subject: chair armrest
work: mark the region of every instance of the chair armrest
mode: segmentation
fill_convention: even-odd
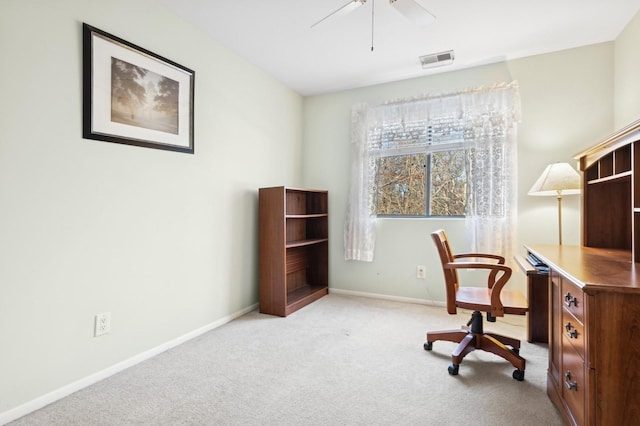
[[[465,258],[483,258],[497,260],[499,265],[500,264],[504,264],[505,262],[505,257],[499,255],[484,253],[461,253],[453,255],[454,259]]]
[[[500,293],[502,289],[507,283],[510,278],[512,273],[512,269],[505,265],[480,262],[450,262],[443,265],[445,269],[453,270],[460,269],[489,269],[490,271],[488,282],[488,287],[490,292],[491,308],[491,315],[500,317],[504,316],[504,309],[500,297]]]

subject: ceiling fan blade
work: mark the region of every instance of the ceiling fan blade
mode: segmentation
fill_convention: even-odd
[[[336,17],[343,16],[349,13],[358,7],[366,3],[367,0],[350,0],[348,3],[338,9],[312,25],[311,24],[311,28],[313,28],[320,24],[324,22],[328,19],[332,17]]]
[[[389,0],[390,5],[397,11],[420,27],[425,27],[431,24],[436,18],[435,16],[415,0]]]

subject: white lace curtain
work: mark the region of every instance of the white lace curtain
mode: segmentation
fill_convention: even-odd
[[[520,99],[517,82],[487,87],[468,89],[460,92],[391,102],[376,107],[360,104],[352,107],[351,156],[352,160],[350,188],[344,238],[345,260],[372,261],[374,257],[376,217],[372,208],[375,197],[376,159],[384,155],[408,154],[427,150],[434,145],[445,147],[454,140],[461,141],[468,152],[467,175],[467,203],[465,217],[466,251],[500,253],[509,258],[514,254],[516,239],[517,191],[517,123],[520,119]],[[388,140],[381,129],[423,121],[426,127],[438,122],[441,131],[429,138],[414,135]]]

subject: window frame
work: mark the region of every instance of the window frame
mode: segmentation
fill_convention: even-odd
[[[394,214],[381,214],[377,212],[377,201],[372,207],[377,218],[401,219],[406,218],[431,219],[464,219],[467,215],[431,215],[431,195],[432,167],[431,154],[439,152],[444,152],[457,150],[465,152],[472,148],[466,144],[464,140],[459,141],[437,144],[430,142],[427,146],[416,147],[409,149],[405,152],[400,148],[395,148],[379,151],[389,151],[375,156],[374,161],[377,163],[381,158],[398,156],[402,156],[420,154],[425,154],[426,163],[425,168],[424,191],[425,189],[425,215]],[[374,190],[377,195],[378,167],[376,163],[376,182]],[[466,193],[465,195],[465,205],[466,203]]]

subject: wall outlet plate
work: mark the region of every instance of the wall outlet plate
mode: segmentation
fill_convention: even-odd
[[[416,278],[419,279],[425,279],[426,275],[426,267],[421,265],[420,265],[416,267]]]
[[[110,332],[111,322],[111,315],[110,311],[105,313],[97,314],[95,317],[95,324],[94,337],[97,337],[106,334]]]

